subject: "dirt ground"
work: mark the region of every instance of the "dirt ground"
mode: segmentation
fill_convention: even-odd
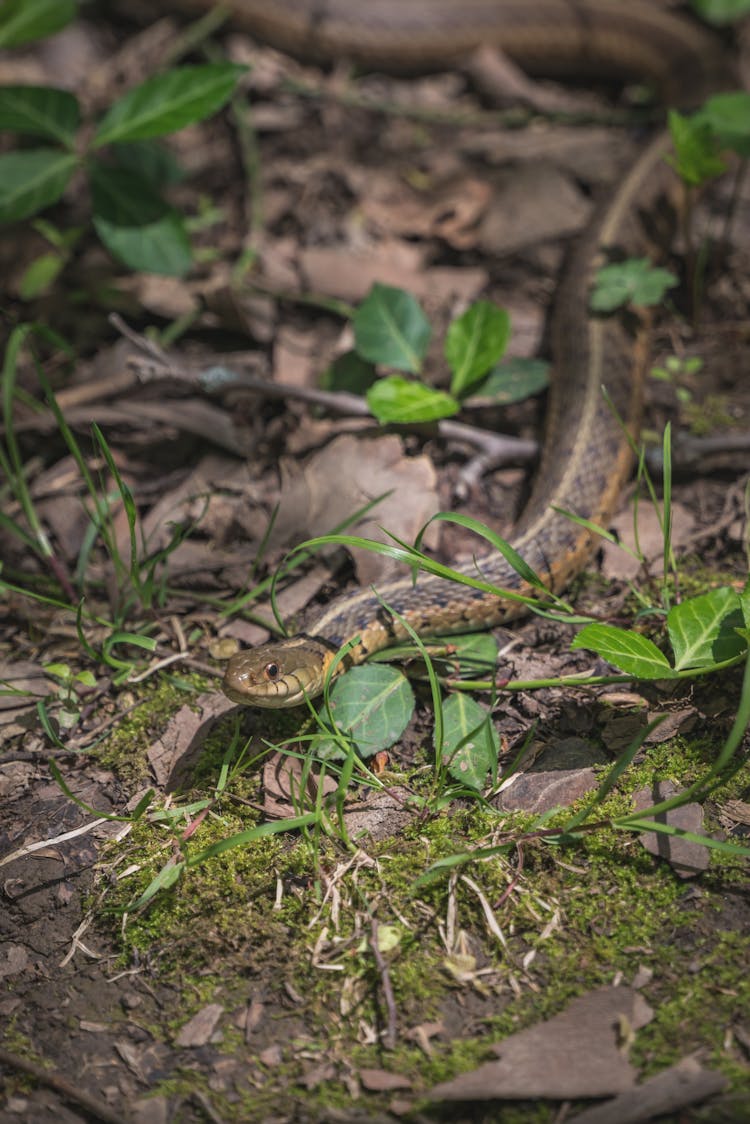
[[[396,498],[356,529],[367,536],[380,524],[411,540],[432,512],[458,506],[506,534],[529,486],[526,452],[476,482],[472,449],[429,432],[376,434],[371,420],[308,405],[295,391],[312,387],[352,338],[339,309],[360,302],[376,280],[415,292],[438,329],[479,295],[510,309],[513,357],[548,356],[548,316],[567,249],[643,142],[643,126],[613,124],[613,91],[535,86],[546,109],[522,128],[507,129],[460,72],[404,80],[303,66],[225,27],[211,43],[252,68],[245,83],[251,107],[178,133],[173,146],[188,174],[173,197],[192,216],[200,258],[188,280],[120,272],[89,237],[79,246],[62,282],[27,307],[17,285],[42,242],[26,223],[11,227],[0,246],[5,324],[36,318],[64,336],[77,359],[70,365],[53,349],[44,360],[69,424],[83,441],[97,420],[136,499],[150,550],[164,549],[175,524],[198,526],[169,557],[167,593],[148,615],[132,608],[131,627],[151,622],[159,667],[128,683],[81,651],[73,615],[7,590],[0,632],[0,671],[24,697],[0,697],[0,977],[0,1122],[409,1121],[739,1121],[750,1118],[750,1027],[746,971],[750,909],[746,860],[602,828],[577,847],[544,846],[537,817],[581,799],[649,718],[666,714],[666,724],[647,738],[616,798],[651,803],[708,769],[733,723],[742,687],[741,667],[688,687],[609,685],[597,693],[551,688],[505,695],[492,712],[506,767],[525,748],[523,771],[487,805],[457,797],[426,816],[404,797],[430,791],[430,692],[419,682],[415,717],[387,762],[384,792],[353,786],[343,814],[359,845],[348,850],[334,833],[271,835],[206,858],[139,908],[132,907],[158,871],[255,823],[295,814],[286,759],[261,744],[287,736],[264,715],[240,714],[217,691],[224,660],[234,646],[267,637],[268,596],[229,618],[220,612],[234,593],[265,577],[300,540],[329,531],[363,502],[364,480]],[[648,379],[644,436],[675,426],[674,538],[684,591],[745,582],[749,407],[750,187],[744,185],[727,244],[709,266],[699,325],[688,322],[681,293],[655,327],[654,366],[675,358],[669,380]],[[70,83],[94,111],[159,67],[183,25],[166,18],[139,24],[90,15],[42,46],[0,57],[0,82]],[[22,402],[13,416],[38,512],[65,565],[74,569],[86,528],[80,479],[53,419]],[[592,655],[568,650],[571,628],[535,619],[500,635],[500,678],[527,680],[590,672]],[[635,612],[629,581],[649,590],[654,582],[608,543],[574,591],[578,607],[605,620],[625,621]],[[280,586],[280,609],[289,620],[343,587],[383,577],[369,559],[326,555]],[[750,827],[746,764],[702,806],[687,807],[684,830],[741,843]],[[480,401],[466,419],[528,441],[539,440],[545,404],[538,396],[499,410]],[[278,392],[202,394],[192,375],[225,366],[281,387]],[[493,858],[414,890],[430,863],[462,849],[505,845]],[[664,1074],[662,1100],[589,1118],[584,1108]],[[4,528],[0,545],[7,582],[43,580],[38,562]],[[70,703],[42,668],[52,662],[93,673]],[[722,180],[704,203],[700,223],[720,229],[734,187]],[[89,563],[100,615],[112,608],[113,577],[95,550]],[[641,545],[658,573],[661,534],[648,504],[640,509]],[[433,547],[443,559],[474,548],[462,527],[448,527]],[[84,221],[85,202],[73,191],[54,212],[62,228]],[[631,494],[613,524],[623,540],[632,529]],[[146,340],[156,325],[166,352],[153,361]],[[27,394],[40,397],[31,363],[19,377]],[[149,787],[158,795],[145,817],[131,815]],[[120,505],[113,522],[124,553],[128,521]],[[51,717],[57,746],[40,722],[39,700]],[[250,749],[240,766],[230,747],[247,739]],[[438,344],[427,366],[440,375]],[[160,377],[139,380],[150,362]]]

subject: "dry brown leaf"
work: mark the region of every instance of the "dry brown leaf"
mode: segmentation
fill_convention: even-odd
[[[513,168],[499,175],[491,204],[480,226],[478,244],[488,253],[508,255],[527,247],[569,236],[578,232],[587,222],[592,204],[573,184],[570,177],[561,172],[552,163],[541,161]]]
[[[358,1071],[359,1078],[364,1088],[372,1092],[380,1092],[412,1088],[412,1082],[405,1076],[392,1073],[386,1070],[365,1068]]]
[[[663,556],[664,540],[657,511],[649,501],[639,501],[637,516],[638,544],[646,560],[650,562],[657,562]],[[603,541],[603,553],[602,572],[608,579],[626,581],[634,578],[640,570],[640,563],[617,544]],[[672,502],[671,543],[676,550],[690,542],[695,523],[695,517],[683,504]],[[616,534],[620,542],[631,550],[635,549],[634,519],[631,505],[627,505],[610,523],[610,527]]]
[[[363,439],[344,434],[312,456],[301,469],[291,460],[283,460],[280,506],[269,544],[272,549],[328,532],[380,496],[385,496],[350,532],[388,542],[380,526],[403,539],[412,541],[425,522],[439,510],[434,466],[426,456],[404,457],[401,439],[392,435]],[[352,551],[359,581],[363,584],[371,583],[394,569],[391,560],[364,550]],[[425,541],[428,546],[436,546],[437,534],[431,527]]]
[[[568,1118],[567,1124],[633,1124],[679,1113],[683,1109],[700,1102],[723,1091],[728,1086],[728,1080],[724,1075],[703,1069],[695,1058],[687,1057],[633,1089],[625,1092],[613,1099]]]
[[[617,1030],[623,1018],[637,1030],[651,1015],[640,995],[631,988],[604,987],[574,1000],[563,1012],[551,1019],[510,1036],[493,1048],[500,1060],[487,1062],[477,1069],[433,1088],[428,1095],[434,1101],[505,1099],[572,1099],[612,1095],[631,1088],[635,1081],[635,1070],[621,1053]]]
[[[175,1041],[177,1047],[196,1047],[205,1045],[210,1039],[213,1034],[224,1011],[224,1007],[216,1002],[207,1005],[189,1020],[180,1030]]]

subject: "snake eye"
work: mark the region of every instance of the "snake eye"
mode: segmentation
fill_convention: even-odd
[[[264,669],[264,673],[269,680],[274,681],[279,677],[279,669],[278,664],[274,662],[269,662]]]

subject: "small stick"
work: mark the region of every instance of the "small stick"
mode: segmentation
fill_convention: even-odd
[[[373,918],[371,924],[371,944],[373,957],[381,978],[381,982],[387,1013],[387,1026],[383,1038],[383,1043],[386,1049],[391,1050],[395,1049],[397,1037],[397,1010],[388,967],[379,947],[378,928],[377,918]]]

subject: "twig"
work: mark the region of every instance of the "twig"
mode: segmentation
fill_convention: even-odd
[[[79,1106],[106,1124],[127,1124],[127,1120],[108,1106],[105,1102],[81,1089],[79,1085],[72,1083],[55,1071],[47,1070],[38,1064],[0,1047],[0,1064],[10,1069],[14,1069],[32,1076],[41,1083],[55,1090],[66,1100]]]
[[[397,1012],[393,990],[388,967],[379,947],[378,922],[374,917],[371,923],[371,946],[374,960],[381,977],[381,982],[387,1013],[387,1025],[383,1038],[383,1043],[386,1049],[391,1050],[395,1049],[397,1037]]]
[[[303,401],[335,412],[357,417],[372,418],[365,398],[346,392],[334,392],[270,381],[257,375],[235,371],[223,364],[199,369],[174,364],[161,350],[132,331],[116,314],[109,319],[143,354],[130,359],[129,364],[143,384],[169,378],[197,388],[208,394],[224,393],[228,390],[242,390],[278,399]],[[431,430],[443,438],[460,441],[482,450],[484,462],[495,464],[525,464],[535,457],[538,449],[537,442],[507,436],[450,419],[440,419]]]

